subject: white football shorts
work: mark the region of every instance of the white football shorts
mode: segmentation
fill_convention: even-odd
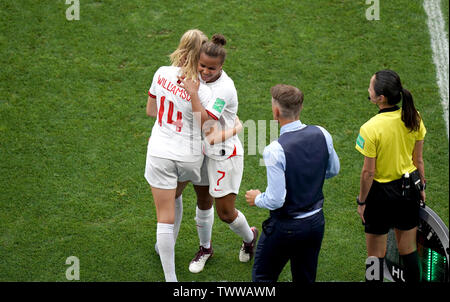
[[[220,198],[232,193],[238,195],[243,173],[243,156],[234,156],[225,160],[218,161],[207,157],[206,159],[209,183],[209,194],[215,198]]]
[[[145,177],[150,186],[161,189],[175,189],[178,182],[183,182],[187,181],[196,182],[201,182],[201,169],[204,157],[202,154],[197,161],[191,162],[185,162],[156,157],[147,154],[145,173]]]
[[[209,186],[208,174],[207,167],[207,158],[205,155],[203,161],[201,168],[201,177],[200,181],[192,181],[192,184],[198,186]]]

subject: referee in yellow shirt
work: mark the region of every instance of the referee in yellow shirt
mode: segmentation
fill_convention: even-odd
[[[379,258],[379,281],[383,281],[383,265],[387,242],[387,234],[390,228],[394,228],[399,253],[404,266],[405,280],[409,282],[419,282],[421,278],[421,271],[418,259],[416,243],[416,235],[419,218],[419,201],[425,202],[425,184],[424,164],[422,156],[424,139],[426,130],[422,120],[414,105],[411,93],[402,87],[399,76],[393,70],[381,70],[372,76],[369,87],[369,100],[378,106],[379,112],[362,126],[356,141],[356,149],[365,156],[360,181],[360,191],[357,197],[358,212],[365,226],[366,242],[368,257],[373,256]],[[401,109],[396,105],[401,101]]]

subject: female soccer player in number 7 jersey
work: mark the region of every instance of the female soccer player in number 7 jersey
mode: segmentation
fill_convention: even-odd
[[[149,92],[147,107],[147,115],[157,117],[148,145],[145,173],[145,177],[150,185],[155,204],[157,217],[157,247],[160,257],[166,281],[177,281],[175,270],[174,248],[182,213],[182,204],[180,199],[177,206],[175,200],[177,189],[181,191],[188,181],[198,182],[201,178],[200,174],[203,158],[201,137],[200,118],[196,118],[190,103],[191,97],[186,90],[177,85],[177,77],[182,76],[189,79],[198,79],[197,69],[199,53],[202,44],[208,39],[200,30],[189,30],[182,37],[177,49],[171,56],[172,66],[162,66],[155,73]],[[211,97],[211,90],[203,84],[199,87],[197,96],[204,105]],[[231,130],[218,136],[233,135],[236,129]]]
[[[243,148],[238,136],[233,136],[219,144],[207,136],[205,146],[207,169],[207,174],[209,181],[209,194],[214,197],[219,218],[229,225],[230,229],[243,239],[238,259],[242,262],[248,262],[252,258],[257,237],[259,231],[254,227],[250,228],[245,216],[235,208],[235,201],[238,193],[243,172]],[[212,128],[233,128],[238,108],[237,92],[233,81],[222,68],[226,55],[224,47],[226,40],[222,34],[215,34],[210,41],[203,44],[200,53],[198,64],[198,69],[202,82],[212,89],[213,97],[210,102],[206,105],[201,102],[201,92],[199,84],[187,78],[183,80],[181,84],[190,94],[193,111],[201,113],[202,117],[202,124],[209,119],[216,120],[220,125]],[[213,211],[212,204],[203,204],[199,197],[196,212],[197,229],[200,241],[200,249],[190,264],[189,270],[194,273],[202,271],[206,262],[214,253],[210,242],[213,219]]]

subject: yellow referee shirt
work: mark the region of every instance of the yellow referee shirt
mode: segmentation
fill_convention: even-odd
[[[366,157],[376,158],[376,169],[374,179],[381,183],[389,182],[400,178],[406,172],[410,173],[416,170],[412,160],[412,154],[416,141],[423,140],[427,131],[421,119],[419,131],[410,132],[410,129],[406,128],[401,118],[402,109],[396,106],[393,107],[381,110],[361,127],[356,142],[356,149]]]

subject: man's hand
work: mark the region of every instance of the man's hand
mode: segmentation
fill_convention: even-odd
[[[246,200],[250,207],[251,206],[255,206],[255,200],[258,195],[262,193],[258,190],[252,190],[254,189],[247,191],[245,195]]]

